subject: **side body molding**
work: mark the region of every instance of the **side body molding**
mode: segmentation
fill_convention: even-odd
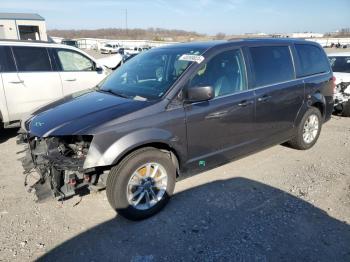
[[[103,135],[97,136],[93,139],[86,159],[84,163],[84,169],[96,167],[101,166],[105,166],[112,165],[118,162],[123,155],[133,149],[145,144],[154,143],[164,143],[171,146],[171,142],[173,135],[169,131],[161,129],[155,128],[149,128],[147,129],[139,130],[125,135],[119,138],[115,138],[114,136],[107,135]]]

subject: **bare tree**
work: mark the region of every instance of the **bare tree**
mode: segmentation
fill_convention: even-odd
[[[226,38],[226,34],[221,32],[220,32],[216,34],[215,37],[216,40],[222,40]]]
[[[182,41],[191,39],[195,40],[201,38],[206,37],[206,35],[195,32],[191,32],[182,30],[173,30],[157,28],[139,29],[128,29],[128,30],[117,28],[103,28],[105,29],[85,30],[58,30],[56,29],[47,31],[49,35],[71,39],[74,38],[94,38],[117,39],[123,39],[146,40],[157,40],[161,41],[165,39],[171,39],[175,41]]]

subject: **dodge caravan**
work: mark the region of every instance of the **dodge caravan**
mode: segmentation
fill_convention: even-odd
[[[287,142],[296,149],[303,150],[311,148],[317,141],[323,124],[330,119],[333,109],[334,80],[328,59],[320,45],[302,40],[280,39],[250,39],[246,40],[192,43],[183,43],[154,49],[140,54],[123,65],[96,87],[78,95],[68,96],[38,110],[22,123],[22,134],[19,140],[27,143],[27,152],[22,161],[26,173],[37,172],[40,178],[27,188],[35,190],[39,200],[51,195],[59,199],[64,199],[93,190],[105,188],[109,203],[120,215],[133,220],[146,218],[158,212],[168,201],[174,191],[175,181],[196,170],[205,170],[267,147]]]

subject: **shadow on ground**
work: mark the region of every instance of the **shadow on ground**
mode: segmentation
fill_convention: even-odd
[[[16,128],[12,128],[10,129],[0,129],[0,143],[6,142],[8,140],[16,136],[17,136],[18,129]]]
[[[234,178],[228,180],[218,181],[207,184],[176,194],[170,203],[161,213],[147,220],[139,222],[132,222],[119,217],[99,225],[63,243],[40,258],[38,261],[194,261],[350,261],[350,226],[329,216],[323,211],[306,202],[278,189],[250,180],[242,178]]]

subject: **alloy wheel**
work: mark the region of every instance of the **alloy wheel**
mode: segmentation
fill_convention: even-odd
[[[152,162],[144,164],[135,170],[132,175],[127,185],[127,199],[130,205],[135,208],[139,210],[145,210],[149,209],[157,204],[163,197],[166,192],[168,180],[168,176],[166,170],[161,164]]]

